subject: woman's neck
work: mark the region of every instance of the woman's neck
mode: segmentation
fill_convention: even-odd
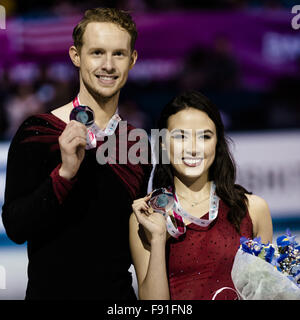
[[[202,199],[206,199],[210,194],[211,181],[209,181],[207,175],[203,175],[199,178],[193,181],[191,180],[187,180],[180,178],[179,177],[175,175],[174,178],[174,184],[177,195],[179,195],[184,198],[189,199],[192,201],[196,199],[198,199],[198,201]]]

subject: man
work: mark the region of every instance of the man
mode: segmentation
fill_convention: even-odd
[[[151,165],[107,163],[101,166],[96,159],[96,150],[103,142],[103,136],[115,134],[117,142],[124,142],[124,136],[120,132],[118,124],[121,118],[116,114],[120,91],[126,82],[129,71],[134,65],[138,56],[134,46],[137,35],[135,24],[129,14],[116,9],[98,8],[86,11],[85,15],[73,31],[74,44],[69,50],[70,57],[74,65],[79,68],[80,88],[78,96],[71,102],[46,114],[31,117],[22,124],[11,143],[8,158],[6,187],[2,218],[8,236],[17,243],[27,242],[29,263],[26,299],[114,299],[123,300],[136,299],[132,286],[131,274],[128,272],[131,262],[128,240],[128,223],[133,199],[146,192],[146,188],[151,169]],[[70,112],[80,105],[88,106],[94,114],[93,130],[88,128],[82,123],[70,119]],[[127,131],[133,130],[133,126],[127,125]],[[100,137],[95,148],[95,137]]]

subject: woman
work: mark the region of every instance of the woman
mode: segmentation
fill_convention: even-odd
[[[151,208],[148,203],[152,194],[134,201],[132,206],[133,210],[130,220],[130,244],[132,256],[137,275],[139,295],[139,299],[210,300],[219,292],[216,299],[237,299],[234,290],[225,288],[235,288],[230,277],[235,254],[238,249],[240,237],[261,237],[263,243],[272,242],[272,223],[268,206],[262,198],[251,194],[241,186],[235,184],[235,166],[230,154],[224,133],[224,127],[218,110],[206,97],[194,90],[176,97],[163,108],[159,122],[159,130],[168,129],[167,139],[159,144],[159,153],[160,157],[167,151],[171,164],[158,163],[155,168],[153,179],[153,189],[164,187],[173,192],[177,205],[190,216],[190,220],[184,219],[185,232],[177,237],[170,237],[167,233],[165,217]],[[216,215],[212,216],[212,198],[217,204]]]

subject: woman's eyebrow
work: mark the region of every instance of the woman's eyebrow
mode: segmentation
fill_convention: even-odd
[[[212,130],[208,129],[203,130],[201,129],[197,129],[197,133],[209,133],[214,134],[214,132]]]
[[[185,133],[189,133],[193,130],[191,129],[173,129],[175,130],[171,130],[171,134],[180,133],[184,134]],[[214,132],[212,130],[208,129],[196,129],[196,133],[198,134],[209,133],[214,134]]]
[[[185,135],[185,134],[188,135],[192,134],[192,129],[175,129],[171,131],[171,135],[177,134],[179,133]]]

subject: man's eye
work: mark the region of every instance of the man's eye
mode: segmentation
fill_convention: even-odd
[[[93,52],[95,55],[100,55],[102,52],[99,50],[97,50]]]
[[[125,54],[123,52],[119,51],[120,52],[115,52],[115,54],[113,55],[118,56],[122,56]]]

